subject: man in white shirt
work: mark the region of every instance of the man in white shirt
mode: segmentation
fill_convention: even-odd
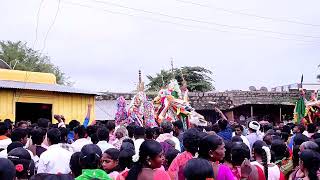
[[[74,130],[75,135],[74,137],[75,141],[76,142],[72,143],[71,147],[72,147],[74,152],[80,152],[83,146],[87,145],[88,144],[92,144],[91,140],[87,138],[87,133],[86,128],[82,125],[77,127]]]
[[[59,144],[61,140],[61,135],[60,131],[56,128],[51,128],[47,133],[48,142],[49,146],[47,150],[41,154],[38,167],[38,173],[60,174],[67,174],[71,172],[69,165],[72,154],[71,152],[61,147],[61,144]]]
[[[12,143],[11,139],[8,137],[7,136],[7,135],[9,131],[8,127],[4,124],[6,123],[0,122],[0,151],[4,150],[6,149],[8,145]]]
[[[256,121],[251,121],[249,124],[248,129],[249,127],[249,135],[246,136],[246,137],[248,140],[250,145],[250,149],[252,149],[253,144],[257,141],[259,140],[262,141],[263,139],[263,137],[260,131],[259,132],[260,128],[260,124]]]
[[[145,128],[141,127],[136,127],[134,131],[134,136],[135,140],[134,141],[135,151],[135,155],[133,157],[133,162],[137,162],[139,159],[139,151],[141,144],[145,141],[144,137],[145,139]]]
[[[232,136],[237,136],[241,137],[242,140],[244,144],[246,144],[249,148],[250,150],[250,144],[247,138],[243,135],[243,131],[244,129],[242,125],[236,125],[235,128],[235,134]]]
[[[170,140],[174,142],[175,144],[175,149],[181,152],[181,148],[179,139],[174,136],[173,135],[173,127],[172,123],[168,121],[165,121],[161,123],[161,129],[163,133],[164,134],[160,134],[158,138],[156,140],[159,142],[165,142],[166,140]]]
[[[114,146],[108,143],[109,139],[109,132],[107,128],[103,127],[103,128],[98,129],[97,134],[99,142],[97,144],[101,150],[103,154],[106,150],[107,150],[111,148],[114,148]]]

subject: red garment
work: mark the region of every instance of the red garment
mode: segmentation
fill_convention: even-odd
[[[184,167],[189,160],[193,158],[193,155],[189,152],[185,151],[176,157],[171,164],[168,170],[168,172],[171,177],[172,178],[176,180],[185,180],[183,173],[183,171]]]
[[[8,139],[8,137],[4,135],[1,135],[0,138],[0,140]]]
[[[265,180],[266,178],[262,169],[257,165],[254,166],[257,168],[258,174],[258,180]]]

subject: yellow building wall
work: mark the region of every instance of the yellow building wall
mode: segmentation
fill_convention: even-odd
[[[8,118],[14,120],[15,120],[15,106],[16,102],[33,103],[39,103],[52,104],[52,116],[55,115],[55,114],[64,115],[66,119],[66,123],[68,123],[73,119],[83,122],[86,115],[87,114],[88,104],[92,104],[91,115],[90,122],[95,119],[94,107],[95,105],[95,99],[94,95],[73,94],[65,93],[47,92],[43,91],[21,90],[14,90],[0,89],[0,119]],[[52,118],[54,124],[56,121],[53,117]]]
[[[1,73],[0,80],[7,80],[24,82],[39,83],[52,84],[56,84],[56,78],[54,74],[48,73],[33,72],[27,71],[12,70],[4,69],[0,69],[0,75]]]

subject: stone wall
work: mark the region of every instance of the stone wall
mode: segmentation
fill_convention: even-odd
[[[223,110],[232,109],[243,105],[256,104],[292,105],[297,101],[299,97],[299,93],[297,91],[285,92],[274,92],[252,91],[225,91],[227,92],[205,93],[190,93],[189,97],[191,105],[197,110],[212,110],[214,105],[210,104],[209,101],[216,102],[216,106]],[[96,101],[103,100],[115,100],[122,95],[126,100],[131,100],[136,93],[102,93],[96,97]],[[147,94],[150,99],[153,99],[157,94],[153,93]]]

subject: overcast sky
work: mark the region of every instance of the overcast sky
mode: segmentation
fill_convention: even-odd
[[[58,0],[27,0],[0,0],[0,40],[24,41],[37,50],[45,49],[41,52],[51,57],[52,62],[60,67],[75,83],[75,87],[97,91],[129,92],[135,89],[135,85],[138,80],[137,74],[140,67],[144,75],[154,74],[165,68],[169,69],[171,56],[176,67],[187,66],[203,66],[213,71],[214,86],[219,90],[229,90],[238,89],[247,90],[251,84],[258,88],[262,86],[271,87],[299,82],[302,72],[306,83],[317,83],[316,76],[319,71],[316,66],[320,63],[320,0],[303,1],[299,0],[261,0],[257,1],[249,0],[233,1],[225,0],[221,1],[211,0],[61,0],[60,7],[55,21],[53,21],[58,8]],[[40,7],[37,35],[36,39],[37,14]],[[53,24],[45,42],[45,37],[51,24]]]

